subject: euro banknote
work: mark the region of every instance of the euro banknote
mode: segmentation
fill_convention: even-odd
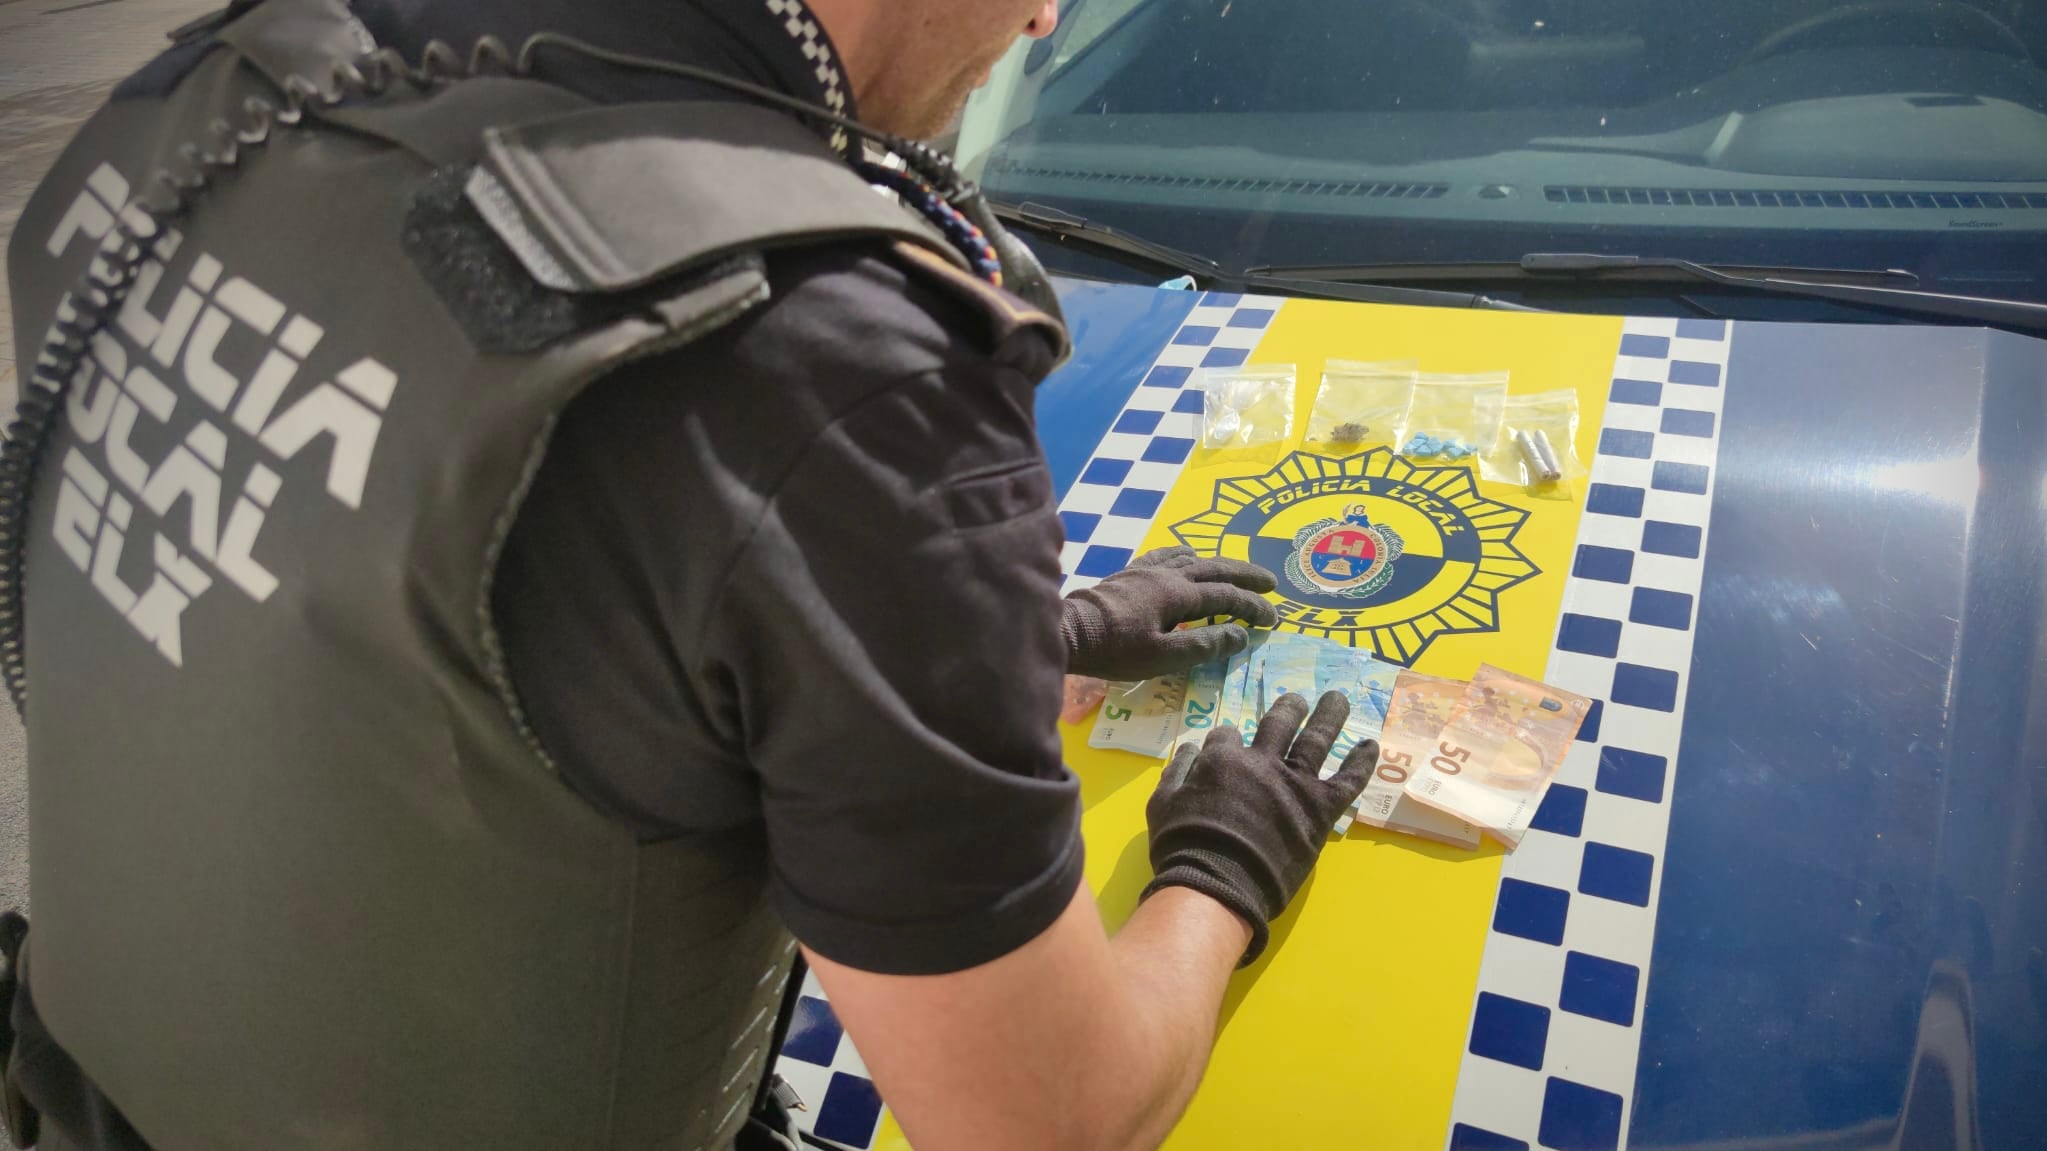
[[[1437,677],[1402,669],[1394,680],[1380,735],[1380,757],[1359,804],[1359,818],[1368,825],[1401,832],[1463,848],[1476,848],[1480,841],[1480,829],[1456,815],[1433,808],[1405,794],[1417,764],[1425,762],[1466,688],[1465,682]]]
[[[1153,757],[1163,756],[1168,752],[1179,729],[1189,676],[1179,673],[1134,683],[1110,683],[1088,741],[1090,747],[1125,751]]]
[[[1489,665],[1482,665],[1438,730],[1434,747],[1413,746],[1405,789],[1407,797],[1478,826],[1511,847],[1518,846],[1591,706],[1589,699]]]
[[[1170,741],[1168,755],[1176,754],[1181,746],[1191,743],[1198,747],[1211,731],[1223,722],[1221,711],[1221,697],[1228,668],[1226,660],[1213,660],[1197,666],[1189,674],[1178,726]]]

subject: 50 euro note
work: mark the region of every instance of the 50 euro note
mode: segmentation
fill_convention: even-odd
[[[1591,700],[1488,665],[1482,665],[1441,727],[1433,747],[1416,747],[1411,754],[1414,762],[1405,786],[1406,797],[1481,827],[1511,847],[1518,846],[1590,708]]]
[[[1368,825],[1409,834],[1467,849],[1479,846],[1481,831],[1464,817],[1429,805],[1408,794],[1418,767],[1436,753],[1444,729],[1468,688],[1464,682],[1401,669],[1392,685],[1391,696],[1380,734],[1380,759],[1359,803],[1359,818]]]

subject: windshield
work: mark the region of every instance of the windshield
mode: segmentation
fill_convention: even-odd
[[[969,106],[958,145],[965,167],[998,201],[1040,203],[1213,258],[1231,269],[1270,265],[1515,261],[1528,252],[1606,252],[1744,265],[1911,270],[1923,289],[2047,302],[2047,0],[1696,0],[1067,0],[1056,36],[1017,47]]]

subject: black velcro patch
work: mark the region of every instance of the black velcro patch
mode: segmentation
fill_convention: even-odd
[[[479,351],[489,354],[529,354],[571,334],[598,328],[741,270],[762,268],[758,254],[742,255],[629,292],[604,295],[580,295],[553,290],[536,282],[464,195],[470,168],[451,168],[435,172],[415,191],[402,238],[404,250]]]

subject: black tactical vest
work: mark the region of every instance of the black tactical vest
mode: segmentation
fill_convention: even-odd
[[[8,255],[21,346],[91,326],[67,290],[133,233],[155,245],[104,328],[82,342],[25,498],[26,671],[36,922],[28,942],[34,1002],[50,1033],[158,1151],[725,1148],[761,1082],[794,946],[766,902],[759,833],[647,845],[572,795],[521,718],[490,617],[492,568],[563,406],[607,370],[702,337],[768,298],[762,250],[850,237],[885,237],[932,261],[962,262],[936,231],[869,188],[793,117],[747,104],[596,105],[483,57],[399,68],[387,57],[334,71],[374,47],[340,0],[271,0],[238,17],[170,96],[107,106],[71,145],[28,207]]]

